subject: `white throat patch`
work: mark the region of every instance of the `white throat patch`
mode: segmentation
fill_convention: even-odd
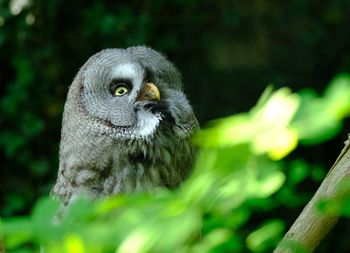
[[[154,114],[150,111],[140,110],[137,113],[137,127],[135,127],[139,130],[138,135],[141,137],[147,137],[153,135],[158,127],[161,120],[161,118],[160,114]]]

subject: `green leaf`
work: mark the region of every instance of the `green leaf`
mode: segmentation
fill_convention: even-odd
[[[285,227],[284,223],[280,220],[270,220],[261,226],[261,227],[250,234],[248,236],[246,240],[247,246],[252,252],[265,252],[269,249],[271,250],[281,238],[284,231]]]
[[[303,144],[316,144],[328,140],[336,135],[340,130],[342,126],[342,120],[350,115],[350,75],[346,74],[342,74],[335,77],[330,83],[325,92],[323,97],[318,97],[313,91],[305,90],[301,92],[301,104],[300,109],[293,121],[292,126],[296,128]]]
[[[34,231],[32,222],[30,218],[28,217],[14,217],[16,218],[11,218],[3,220],[0,228],[1,228],[0,234],[4,234],[4,236],[6,243],[6,247],[9,249],[15,248],[21,245],[26,242],[33,240],[34,235],[33,232]]]
[[[307,177],[309,173],[309,169],[310,169],[305,161],[301,160],[297,160],[292,162],[291,161],[290,168],[288,175],[288,182],[293,185],[297,184],[301,182]]]

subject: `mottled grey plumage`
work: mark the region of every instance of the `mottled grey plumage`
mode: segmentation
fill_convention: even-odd
[[[75,78],[69,90],[64,110],[59,157],[60,161],[57,181],[52,191],[53,196],[61,198],[64,204],[68,204],[75,197],[83,193],[93,198],[134,191],[147,191],[159,187],[173,188],[179,185],[188,175],[194,160],[195,149],[191,143],[191,138],[194,132],[198,128],[198,124],[191,107],[182,90],[182,84],[180,75],[173,65],[163,56],[157,52],[147,47],[133,47],[125,49],[110,49],[104,50],[92,56],[82,67]],[[160,95],[160,101],[140,99],[140,94],[144,92],[147,81],[158,87]],[[129,82],[132,87],[128,93],[118,98],[111,93],[111,84],[121,81]]]

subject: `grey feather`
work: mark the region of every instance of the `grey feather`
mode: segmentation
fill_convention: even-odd
[[[187,99],[182,90],[182,82],[180,74],[173,65],[161,54],[147,47],[132,47],[125,49],[110,49],[104,50],[92,56],[81,68],[70,87],[64,109],[59,156],[59,168],[57,181],[52,191],[52,195],[61,199],[64,204],[68,204],[77,196],[85,194],[92,198],[96,198],[116,194],[137,191],[150,191],[159,187],[175,188],[189,175],[194,160],[195,148],[190,140],[198,127],[198,123]],[[138,100],[138,96],[143,89],[146,81],[152,81],[158,88],[162,98],[158,101]],[[132,87],[128,94],[118,97],[112,95],[110,89],[112,81],[121,80],[130,80]]]

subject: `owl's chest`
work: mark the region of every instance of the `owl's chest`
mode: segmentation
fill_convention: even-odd
[[[161,148],[152,147],[150,151],[146,148],[134,150],[129,150],[121,155],[116,153],[112,154],[113,163],[109,172],[103,183],[103,193],[107,195],[120,193],[121,192],[146,191],[150,191],[160,187],[171,187],[172,182],[176,184],[181,181],[180,171],[175,170],[176,164],[173,158],[175,157],[173,150],[165,147]]]
[[[142,191],[150,191],[158,187],[162,187],[165,183],[162,173],[163,173],[169,169],[164,167],[164,165],[150,165],[146,166],[140,163],[135,164],[129,163],[130,164],[125,164],[122,167],[118,166],[113,167],[111,171],[107,177],[101,182],[102,194],[107,196],[113,194],[133,192]]]
[[[140,191],[144,192],[153,190],[159,187],[168,187],[172,188],[180,182],[182,177],[179,170],[174,169],[175,161],[171,158],[174,157],[173,150],[169,147],[159,147],[138,145],[134,143],[133,145],[123,147],[117,146],[111,146],[102,150],[90,152],[91,160],[88,166],[79,168],[75,176],[75,180],[76,186],[86,192],[92,197],[107,196],[114,194]]]
[[[160,187],[173,188],[179,185],[187,176],[193,160],[193,148],[189,141],[180,139],[173,135],[172,138],[168,137],[166,142],[161,136],[156,140],[151,143],[140,142],[120,143],[107,142],[103,137],[95,138],[93,142],[79,142],[74,146],[64,145],[61,150],[60,173],[59,178],[54,190],[54,194],[61,196],[69,201],[74,196],[83,193],[93,198],[96,198],[115,194],[141,191],[142,192],[148,192]]]

